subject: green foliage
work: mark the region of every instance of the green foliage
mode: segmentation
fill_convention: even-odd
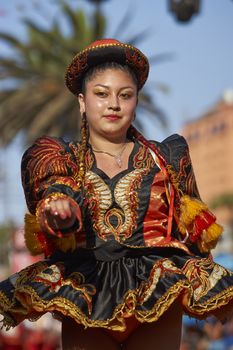
[[[20,130],[24,130],[28,143],[32,143],[37,136],[44,134],[56,136],[68,136],[75,139],[79,134],[79,111],[77,103],[72,95],[69,93],[64,84],[64,70],[73,55],[88,45],[92,40],[96,40],[105,30],[105,21],[102,15],[96,16],[96,23],[92,21],[89,23],[83,11],[79,10],[75,11],[65,2],[62,7],[63,11],[63,17],[67,20],[70,31],[69,35],[65,36],[62,32],[59,23],[55,22],[49,29],[43,29],[29,19],[23,20],[27,30],[27,38],[26,42],[18,39],[14,36],[6,33],[0,33],[0,39],[8,44],[13,49],[14,53],[10,58],[0,57],[0,80],[5,81],[12,81],[11,88],[3,89],[0,93],[1,108],[0,111],[0,125],[1,145],[6,145],[10,143]],[[100,33],[95,32],[98,26]]]
[[[64,69],[75,54],[83,49],[93,41],[106,36],[106,20],[100,10],[100,1],[96,1],[96,7],[90,21],[82,10],[74,10],[66,1],[59,1],[62,11],[63,18],[68,23],[69,33],[65,35],[62,30],[60,22],[56,20],[52,23],[49,29],[44,29],[28,18],[23,21],[27,32],[27,40],[20,40],[16,36],[0,32],[0,39],[9,45],[14,52],[7,58],[0,55],[0,79],[5,87],[0,92],[0,146],[5,146],[12,142],[19,131],[23,131],[26,138],[26,143],[30,144],[39,136],[45,134],[55,136],[66,136],[72,139],[77,139],[79,135],[80,117],[78,103],[64,85]],[[144,109],[164,123],[165,119],[161,111],[153,104],[150,94],[142,93],[139,100],[139,105]],[[133,36],[128,42],[134,44],[145,37],[145,31]],[[129,19],[129,13],[123,18],[126,24]],[[121,28],[121,33],[125,33],[125,28]]]
[[[225,193],[218,197],[213,200],[211,204],[211,207],[215,209],[216,208],[222,207],[226,207],[230,209],[233,209],[233,193]]]
[[[0,265],[2,265],[7,266],[9,263],[8,259],[9,257],[10,245],[10,241],[12,237],[12,234],[14,229],[14,225],[11,223],[6,223],[1,225],[0,226]]]

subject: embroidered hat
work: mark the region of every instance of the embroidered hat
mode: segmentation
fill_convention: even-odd
[[[83,78],[88,69],[97,65],[107,62],[116,62],[120,64],[127,65],[135,72],[138,82],[138,88],[141,89],[147,79],[149,71],[149,62],[145,55],[138,49],[131,45],[126,44],[114,39],[103,39],[91,43],[88,47],[77,54],[67,68],[65,79],[66,86],[75,96],[81,92]]]

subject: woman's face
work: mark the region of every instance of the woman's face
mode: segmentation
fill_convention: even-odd
[[[87,119],[89,128],[90,138],[97,137],[121,141],[125,141],[127,131],[134,118],[136,105],[137,105],[137,87],[131,76],[128,72],[115,68],[110,68],[103,71],[97,72],[90,80],[86,82],[85,90],[85,94],[79,94],[80,109],[81,113],[85,112]]]

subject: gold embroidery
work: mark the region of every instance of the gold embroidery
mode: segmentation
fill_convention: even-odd
[[[119,228],[123,223],[123,219],[124,213],[123,214],[122,210],[115,208],[111,208],[113,209],[108,210],[105,216],[105,220],[108,227],[109,226],[111,230],[111,232],[117,233]],[[117,219],[117,223],[115,227],[111,224],[111,218],[116,219]]]
[[[24,155],[22,161],[22,181],[29,211],[34,214],[36,207],[37,201],[41,199],[41,194],[50,186],[55,184],[57,180],[62,184],[64,184],[65,178],[71,177],[73,173],[78,173],[79,169],[78,165],[69,149],[65,143],[58,139],[50,137],[42,137],[37,139],[34,145],[27,150]],[[76,188],[75,182],[71,180],[65,184]]]
[[[85,157],[85,165],[88,170],[92,167],[94,162],[94,158],[92,152],[91,153],[90,148],[88,148]],[[79,162],[81,148],[81,144],[79,143],[71,143],[70,146],[75,156],[77,162]],[[76,178],[77,176],[79,174],[76,174]]]
[[[226,270],[222,267],[219,265],[215,265],[213,269],[213,270],[209,276],[208,280],[207,289],[206,287],[205,292],[204,296],[210,289],[214,288],[217,283],[222,277],[226,275]],[[194,296],[196,300],[199,300],[202,295],[203,297],[203,290],[202,286],[199,286],[194,292]]]
[[[209,288],[209,283],[208,279],[209,275],[208,270],[212,269],[214,265],[212,260],[209,256],[208,258],[200,259],[191,259],[187,261],[182,270],[190,282],[193,288],[194,294],[194,296],[196,300],[201,298],[201,296],[206,294]]]
[[[33,280],[36,276],[38,274],[44,269],[48,266],[47,265],[45,262],[41,261],[29,266],[22,270],[18,273],[19,276],[16,281],[15,287],[16,289],[21,285],[25,283],[25,282],[29,280]]]
[[[47,174],[51,175],[56,174],[57,176],[61,174],[65,176],[69,175],[69,170],[67,169],[72,169],[73,172],[77,171],[77,164],[73,162],[71,153],[66,151],[63,144],[60,143],[57,139],[49,137],[44,137],[39,139],[29,153],[30,158],[27,164],[27,169],[29,172],[30,182],[37,184],[40,179],[46,178]]]
[[[75,175],[69,178],[70,177],[59,177],[55,180],[54,185],[59,185],[59,184],[67,186],[69,186],[72,190],[77,191],[80,189],[80,185],[79,187],[78,184],[75,179]]]
[[[69,275],[65,280],[63,277],[64,267],[62,263],[57,263],[56,265],[52,265],[48,267],[40,273],[36,275],[35,280],[37,282],[41,282],[46,285],[50,287],[49,290],[57,293],[62,287],[66,285],[70,285],[73,289],[82,294],[78,295],[83,298],[84,298],[88,306],[89,315],[92,311],[92,296],[97,292],[94,286],[90,284],[85,284],[85,279],[84,275],[79,272],[74,272]]]
[[[155,164],[154,160],[148,148],[143,145],[141,145],[138,152],[137,153],[134,157],[133,160],[133,164],[134,168],[152,168]]]
[[[227,275],[227,270],[220,266],[215,264],[210,256],[202,259],[190,259],[185,265],[182,270],[190,282],[193,288],[194,292],[194,298],[197,302],[202,297],[206,295],[217,283],[223,276]],[[212,270],[210,274],[210,270]]]
[[[148,300],[156,288],[160,278],[166,274],[167,273],[173,273],[180,274],[182,273],[180,269],[178,269],[172,261],[166,258],[160,260],[156,263],[154,265],[150,273],[150,276],[148,282],[141,285],[141,293],[139,301],[140,299],[140,304],[142,304]]]
[[[59,312],[66,316],[72,317],[76,322],[84,325],[84,327],[100,327],[114,330],[123,331],[126,329],[125,322],[125,318],[133,315],[141,322],[152,322],[158,320],[162,315],[177,298],[181,291],[187,288],[187,282],[183,281],[179,281],[168,290],[154,305],[150,310],[143,311],[137,310],[138,302],[138,289],[128,291],[123,298],[123,302],[116,307],[111,318],[104,320],[95,320],[91,319],[81,311],[82,310],[69,300],[58,296],[50,300],[44,300],[40,298],[33,288],[29,286],[22,286],[16,293],[17,299],[23,302],[25,299],[25,293],[31,300],[30,304],[37,313],[41,313],[58,311]],[[29,308],[27,311],[31,310],[31,306]]]
[[[66,316],[72,317],[76,322],[84,325],[84,327],[100,327],[118,331],[125,331],[126,327],[124,318],[128,315],[133,315],[141,322],[155,322],[167,311],[172,303],[177,299],[179,295],[182,295],[181,303],[183,306],[185,312],[190,315],[202,319],[211,314],[216,314],[217,318],[219,316],[218,312],[219,308],[226,306],[232,298],[233,287],[228,288],[222,292],[218,293],[201,304],[193,304],[192,301],[193,290],[190,284],[187,280],[179,281],[174,285],[156,301],[151,309],[142,311],[137,309],[138,301],[138,289],[128,291],[123,298],[123,302],[116,307],[113,312],[112,317],[106,320],[94,320],[85,315],[77,306],[70,301],[59,296],[47,301],[40,298],[33,288],[27,286],[23,286],[15,293],[18,300],[25,304],[25,298],[31,298],[30,306],[25,305],[25,309],[23,309],[21,313],[25,315],[31,311],[32,304],[35,312],[39,313],[37,317],[40,317],[41,313],[57,311]],[[9,328],[16,325],[5,315],[4,326]],[[6,306],[6,308],[14,317],[14,309],[9,310]]]
[[[135,229],[137,225],[137,220],[138,198],[138,193],[136,190],[140,187],[143,177],[149,170],[148,168],[143,168],[141,169],[136,169],[123,177],[119,180],[115,188],[114,193],[116,203],[121,207],[124,212],[125,220],[124,224],[119,228],[118,233],[122,240],[129,238],[132,234],[134,228]]]
[[[201,303],[193,303],[191,298],[190,300],[190,295],[186,296],[186,300],[184,300],[185,313],[192,317],[203,319],[210,315],[215,315],[218,319],[227,321],[226,320],[226,318],[232,316],[232,298],[233,288],[232,286],[219,293],[218,293],[211,298],[209,298],[205,301]],[[225,311],[229,306],[228,313],[222,312],[222,307],[224,307]]]
[[[102,179],[98,175],[91,171],[87,171],[85,177],[86,197],[89,203],[89,208],[92,216],[93,222],[93,227],[100,238],[106,240],[105,236],[111,233],[110,228],[105,225],[104,220],[106,211],[109,209],[112,203],[112,196],[111,192],[109,188]]]
[[[133,231],[136,227],[137,223],[138,195],[136,190],[140,187],[143,176],[150,170],[147,168],[143,168],[141,169],[136,169],[131,172],[120,179],[116,185],[114,193],[115,200],[119,207],[120,208],[110,208],[113,202],[111,191],[101,177],[91,171],[87,171],[85,179],[86,195],[89,202],[89,206],[93,220],[93,226],[98,236],[104,240],[106,240],[106,236],[112,233],[117,241],[123,241],[131,236]],[[110,220],[114,215],[117,220],[117,225],[113,226],[110,221]]]
[[[61,270],[63,270],[63,268],[62,264],[57,263],[57,265],[52,265],[48,267],[47,268],[36,275],[35,280],[37,282],[41,282],[46,285],[50,287],[50,291],[53,291],[58,292],[62,284],[63,280]]]
[[[86,169],[89,169],[87,170],[91,169],[92,165],[93,167],[94,161],[94,157],[93,153],[92,153],[90,148],[89,147],[86,153],[86,156],[85,161]]]
[[[12,305],[12,303],[5,294],[5,292],[4,294],[1,290],[0,295],[0,305],[2,310],[4,311],[9,309]]]

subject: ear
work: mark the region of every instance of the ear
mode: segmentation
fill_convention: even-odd
[[[78,99],[80,108],[80,112],[81,114],[85,113],[85,98],[83,94],[81,93],[78,94]]]

